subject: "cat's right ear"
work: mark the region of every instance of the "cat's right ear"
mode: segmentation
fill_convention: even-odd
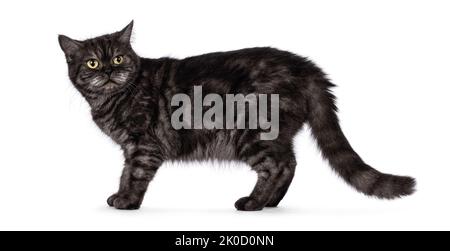
[[[64,35],[59,35],[58,38],[59,43],[61,48],[64,52],[66,56],[67,61],[70,62],[75,54],[79,51],[82,45],[82,42],[72,39]]]

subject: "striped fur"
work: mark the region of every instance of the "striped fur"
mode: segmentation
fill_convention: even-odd
[[[148,185],[163,162],[169,160],[199,160],[216,159],[228,161],[237,160],[248,164],[258,175],[257,183],[251,194],[238,200],[235,205],[237,209],[250,211],[277,206],[285,195],[294,176],[296,163],[291,139],[308,122],[325,158],[329,160],[331,166],[349,184],[364,194],[390,199],[414,193],[415,181],[411,178],[384,174],[366,165],[352,148],[339,127],[334,98],[330,91],[332,85],[321,70],[310,61],[294,54],[270,48],[255,48],[229,52],[208,54],[179,60],[171,58],[150,59],[138,57],[129,43],[132,27],[132,23],[122,31],[83,41],[74,40],[64,36],[59,37],[60,44],[66,56],[71,80],[90,105],[93,119],[102,131],[123,148],[125,164],[118,192],[108,199],[108,204],[118,209],[136,209],[140,207]],[[280,133],[277,139],[270,141],[262,141],[258,138],[262,130],[202,130],[173,129],[170,122],[171,115],[176,107],[170,107],[170,101],[175,94],[183,93],[193,96],[193,85],[202,85],[204,95],[211,93],[224,94],[280,94]],[[98,58],[102,66],[96,70],[87,69],[84,62],[92,57]],[[124,56],[125,62],[119,66],[111,65],[111,59],[118,54]]]

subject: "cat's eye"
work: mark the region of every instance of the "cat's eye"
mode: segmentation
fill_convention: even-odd
[[[123,63],[124,59],[123,56],[116,56],[115,58],[114,56],[113,62],[115,65],[119,65]]]
[[[94,59],[91,59],[87,61],[86,64],[90,69],[94,69],[98,68],[99,64],[99,62],[98,61]]]

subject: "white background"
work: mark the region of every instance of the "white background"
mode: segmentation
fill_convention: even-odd
[[[0,229],[57,230],[87,229],[118,230],[138,229],[155,230],[385,230],[450,229],[450,200],[449,129],[450,1],[387,1],[335,0],[325,1],[166,1],[30,1],[0,1],[1,48],[0,61]],[[211,163],[180,163],[164,165],[151,185],[141,211],[125,212],[108,208],[105,201],[117,189],[123,161],[120,149],[101,133],[91,120],[87,104],[69,82],[64,56],[57,42],[57,33],[83,39],[119,30],[133,19],[135,23],[133,46],[139,55],[149,57],[183,57],[209,52],[260,46],[272,46],[310,57],[328,72],[335,83],[343,129],[353,146],[366,161],[381,171],[412,176],[418,180],[418,191],[414,196],[396,201],[381,201],[358,194],[336,176],[322,159],[307,129],[296,138],[296,153],[299,164],[294,182],[280,208],[254,212],[237,212],[233,206],[234,202],[251,191],[256,177],[246,166]]]

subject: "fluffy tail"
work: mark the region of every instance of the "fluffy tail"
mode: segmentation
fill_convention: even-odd
[[[311,83],[308,89],[309,93],[309,100],[308,107],[309,113],[308,120],[314,136],[316,139],[324,157],[329,160],[331,166],[344,180],[358,191],[370,196],[374,196],[384,199],[392,199],[413,194],[415,190],[415,180],[410,177],[396,176],[382,173],[364,163],[357,153],[353,150],[351,146],[341,130],[336,112],[335,99],[334,95],[330,92],[330,88],[334,86],[331,82],[325,81]]]

